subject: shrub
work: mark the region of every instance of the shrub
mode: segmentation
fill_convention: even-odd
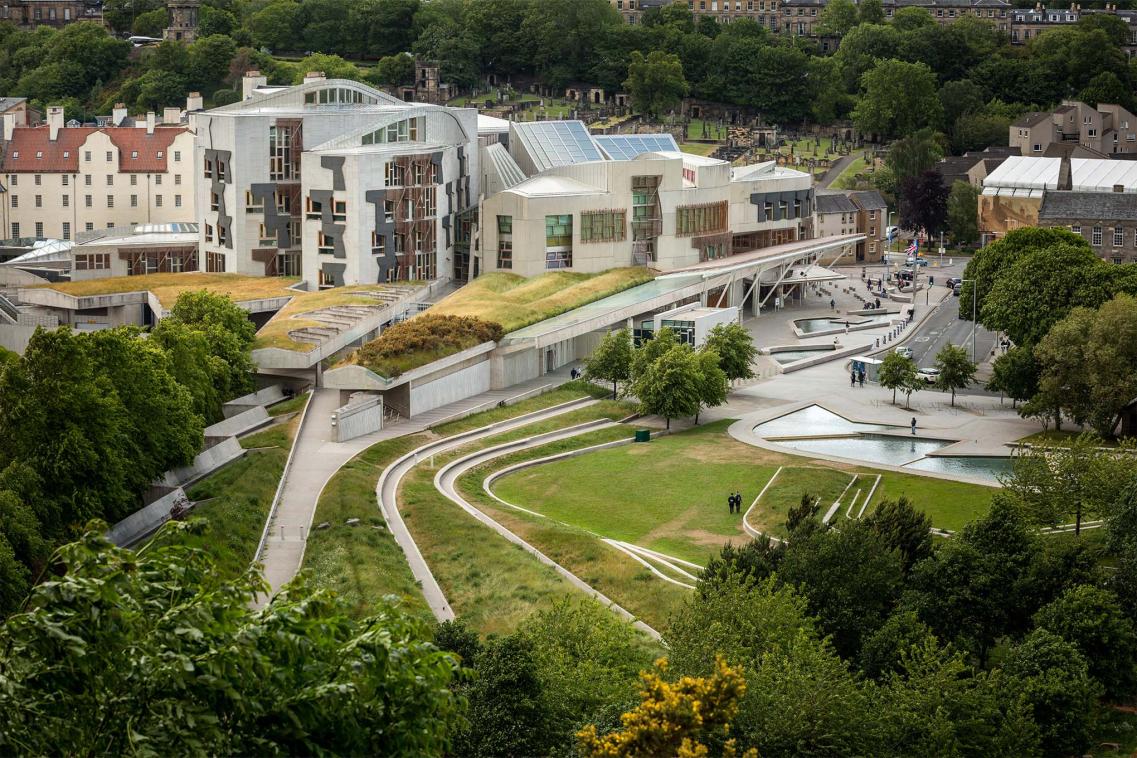
[[[428,313],[392,326],[375,339],[362,347],[357,356],[357,362],[380,374],[392,377],[410,369],[488,341],[498,342],[505,333],[499,324],[472,317],[432,314]]]

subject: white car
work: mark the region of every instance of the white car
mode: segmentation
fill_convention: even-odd
[[[921,368],[917,373],[917,377],[923,380],[927,385],[935,384],[940,374],[940,370],[936,368]]]
[[[911,359],[913,354],[911,348],[906,346],[895,347],[894,352],[897,354],[909,359]]]

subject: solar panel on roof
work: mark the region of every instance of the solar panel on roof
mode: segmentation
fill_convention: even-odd
[[[593,138],[611,160],[630,160],[643,153],[658,152],[676,152],[680,149],[671,134],[647,134],[643,135],[603,135]]]

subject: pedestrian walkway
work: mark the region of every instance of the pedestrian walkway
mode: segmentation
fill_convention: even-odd
[[[377,442],[423,431],[441,423],[494,407],[500,403],[543,388],[553,388],[569,380],[570,367],[566,366],[553,373],[500,390],[485,392],[396,423],[376,432],[342,443],[333,441],[333,429],[330,423],[331,414],[342,405],[338,389],[319,389],[314,392],[294,444],[294,448],[274,510],[270,514],[265,540],[257,553],[273,595],[297,574],[302,564],[307,538],[311,528],[318,500],[328,480],[353,457]],[[268,598],[261,598],[262,605]]]

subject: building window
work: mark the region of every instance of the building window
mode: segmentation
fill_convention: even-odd
[[[138,178],[136,174],[131,174],[130,177],[130,182],[129,182],[131,186],[136,186],[137,184],[137,180]]]
[[[113,152],[111,151],[107,151],[106,154],[106,161],[108,162],[112,162],[113,160]]]
[[[136,151],[131,151],[131,159],[133,160],[138,158],[138,152]]]
[[[269,127],[270,180],[275,181],[290,180],[294,178],[294,167],[291,148],[292,142],[292,136],[289,127],[279,127],[274,125]]]
[[[92,231],[94,227],[93,222],[85,222],[85,223],[84,227],[85,231]]]
[[[161,186],[162,184],[162,175],[160,174],[155,174],[154,177],[154,182],[156,186]]]
[[[104,270],[110,268],[110,253],[84,253],[75,255],[75,268],[78,270]]]
[[[572,250],[563,250],[561,251],[546,251],[546,269],[554,269],[571,268],[572,264]]]
[[[499,240],[497,256],[497,269],[512,269],[512,240]]]
[[[623,241],[626,237],[626,212],[622,211],[604,211],[584,212],[580,213],[580,236],[582,243]]]
[[[384,218],[386,223],[393,223],[394,219],[394,200],[384,200]]]
[[[324,254],[330,254],[334,253],[335,247],[335,240],[333,236],[325,234],[322,230],[318,234],[318,252]]]
[[[215,192],[210,192],[210,211],[219,211],[219,195]]]
[[[177,187],[177,185],[181,185],[182,181],[181,182],[182,178],[181,174],[175,174],[174,177],[174,183]]]
[[[512,234],[512,216],[504,215],[498,215],[497,218],[498,234]]]
[[[1113,233],[1113,244],[1116,248],[1124,245],[1124,229],[1121,227],[1115,227]]]
[[[109,174],[107,175],[106,176],[106,185],[109,186],[113,186],[114,175],[113,174]]]
[[[546,228],[546,269],[567,268],[572,266],[572,247],[573,237],[572,214],[545,216]]]
[[[1101,246],[1102,242],[1102,227],[1098,226],[1094,226],[1092,229],[1092,237],[1091,244],[1094,246]]]
[[[84,161],[87,162],[91,162],[92,158],[92,154],[91,151],[84,151]]]
[[[404,173],[402,167],[392,162],[385,163],[385,187],[391,187],[402,186],[404,183]]]
[[[63,195],[62,196],[62,207],[69,207],[69,196],[65,194]]]
[[[221,273],[225,271],[225,257],[223,253],[206,251],[206,268],[207,272],[216,272]]]
[[[69,175],[64,174],[63,176],[62,174],[62,185],[65,186],[69,186]]]
[[[342,200],[333,200],[333,221],[346,221],[346,201]]]
[[[106,208],[114,208],[114,195],[106,195]]]
[[[11,235],[12,239],[20,239],[20,224],[17,222],[11,222]]]
[[[163,195],[155,195],[155,207],[163,207]]]
[[[92,175],[88,174],[84,176],[84,185],[90,187],[88,186],[92,186]]]
[[[208,224],[204,224],[204,238],[206,242],[213,242],[213,227]]]
[[[181,152],[179,151],[174,151],[173,156],[174,154],[174,161],[176,162],[180,162],[181,158]]]
[[[132,194],[130,197],[130,207],[134,208],[138,206],[138,198],[137,194]]]
[[[176,208],[182,207],[182,195],[176,194],[174,197],[174,204]]]
[[[10,204],[11,208],[15,209],[19,209],[19,196],[15,195],[12,195]]]
[[[676,236],[689,236],[699,234],[722,232],[726,230],[727,202],[721,202],[690,206],[681,206],[676,209]],[[781,212],[780,217],[785,218],[785,202],[783,201],[780,208]]]
[[[1071,231],[1076,234],[1081,234],[1081,226],[1079,225],[1075,225],[1070,227]]]
[[[41,185],[42,176],[40,174],[36,174],[35,176],[34,174],[34,183],[37,187]]]
[[[204,162],[204,178],[212,179],[213,175],[213,161],[207,158]]]
[[[372,231],[371,236],[371,253],[374,255],[380,255],[385,254],[386,248],[386,236],[382,234]]]
[[[38,239],[42,239],[44,235],[43,232],[43,222],[35,222],[35,237]]]
[[[278,253],[276,257],[277,267],[277,276],[286,277],[301,275],[301,256],[297,253]]]
[[[227,232],[226,227],[218,225],[217,230],[217,238],[219,244],[226,244],[227,240]]]
[[[93,207],[93,196],[89,194],[85,196],[85,207],[89,208]]]
[[[251,191],[246,190],[245,195],[245,200],[246,210],[249,212],[263,212],[263,199],[255,197]]]

